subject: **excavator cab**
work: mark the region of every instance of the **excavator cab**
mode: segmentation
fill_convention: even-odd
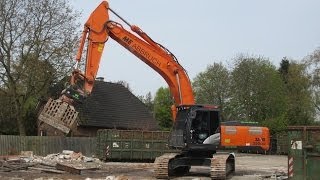
[[[208,110],[207,108],[204,108],[191,112],[193,114],[191,118],[190,117],[191,122],[187,125],[190,126],[186,129],[190,129],[190,132],[189,143],[194,144],[204,144],[205,140],[215,133],[216,132],[219,125],[219,112],[216,110]]]
[[[169,139],[169,147],[177,149],[180,149],[184,151],[214,151],[219,145],[219,141],[215,143],[206,143],[209,138],[213,135],[216,134],[219,129],[220,123],[220,116],[219,109],[215,106],[193,105],[188,106],[182,106],[178,107],[178,111]]]

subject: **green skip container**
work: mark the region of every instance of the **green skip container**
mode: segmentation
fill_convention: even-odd
[[[288,128],[289,149],[288,154],[288,175],[289,179],[300,180],[313,180],[320,179],[320,126],[292,126]]]
[[[105,129],[103,130],[98,130],[97,135],[97,151],[96,153],[99,159],[107,161],[142,161],[146,162],[150,161],[154,161],[155,158],[169,152],[175,152],[168,148],[168,141],[169,131],[152,131],[130,130],[123,130]]]

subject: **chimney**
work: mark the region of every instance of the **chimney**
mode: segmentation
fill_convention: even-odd
[[[104,82],[104,77],[96,77],[96,81],[100,81]]]

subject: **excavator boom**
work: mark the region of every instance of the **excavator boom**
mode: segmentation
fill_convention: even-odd
[[[76,59],[76,60],[80,62],[83,51],[84,44],[88,39],[88,48],[85,73],[83,75],[80,70],[76,69],[73,74],[71,84],[75,84],[80,79],[84,79],[84,85],[81,90],[87,95],[91,93],[94,81],[98,71],[102,52],[103,52],[105,42],[107,41],[109,37],[116,41],[161,75],[168,84],[176,106],[179,106],[185,104],[194,104],[194,96],[189,78],[185,70],[178,62],[174,55],[161,45],[155,42],[137,26],[131,26],[129,27],[136,35],[128,31],[119,23],[109,20],[109,16],[108,13],[110,9],[107,2],[103,1],[92,13],[85,25]]]
[[[119,24],[115,22],[110,21],[107,23],[107,27],[110,37],[116,41],[148,65],[161,75],[165,80],[168,84],[170,89],[176,105],[190,104],[194,104],[194,98],[190,81],[185,71],[181,65],[177,61],[173,55],[157,45],[151,44],[139,38],[132,33],[126,30]],[[139,32],[143,35],[148,36],[142,32]]]

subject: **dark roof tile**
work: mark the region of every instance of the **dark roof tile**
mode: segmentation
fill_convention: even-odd
[[[81,126],[88,126],[108,128],[127,129],[157,130],[159,129],[156,121],[143,103],[126,88],[123,85],[115,83],[96,81],[91,95],[87,98],[83,104],[77,106],[77,110],[79,111],[79,115],[80,119],[79,124]]]

